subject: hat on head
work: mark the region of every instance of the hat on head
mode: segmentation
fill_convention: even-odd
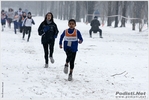
[[[31,12],[29,12],[27,13],[31,15]]]
[[[20,7],[19,10],[22,10]]]
[[[97,16],[94,16],[94,18],[97,18]]]

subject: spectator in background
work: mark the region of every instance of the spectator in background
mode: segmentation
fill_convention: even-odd
[[[19,23],[21,23],[20,29],[20,33],[22,33],[23,32],[25,27],[23,26],[22,25],[22,24],[26,17],[26,12],[22,12],[24,13],[21,15],[19,19]]]
[[[102,34],[102,30],[99,28],[100,24],[100,23],[97,16],[95,16],[93,20],[92,20],[90,24],[91,28],[89,31],[90,37],[92,37],[92,32],[96,33],[99,32],[101,34],[99,34],[101,39],[102,37],[103,39]]]
[[[15,12],[14,18],[13,21],[14,25],[14,29],[15,35],[17,33],[16,29],[18,29],[18,24],[19,16],[17,12]]]
[[[5,28],[7,16],[4,10],[2,10],[1,13],[1,19],[2,31],[4,31],[4,26]]]
[[[22,8],[19,8],[18,15],[21,16],[23,12],[22,13]]]
[[[7,17],[8,27],[11,28],[11,24],[14,17],[14,12],[12,8],[9,8],[7,13]]]
[[[22,26],[22,21],[20,21],[20,19],[23,13],[22,8],[18,8],[20,9],[17,11],[19,17],[18,24],[18,29],[20,29],[20,33],[22,33],[22,28],[21,30]]]

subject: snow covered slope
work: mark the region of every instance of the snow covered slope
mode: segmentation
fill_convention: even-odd
[[[19,99],[34,99],[38,98],[43,100],[48,98],[49,99],[55,98],[56,99],[92,99],[90,100],[99,99],[103,99],[107,100],[116,99],[116,92],[144,92],[148,93],[148,33],[147,26],[144,26],[143,32],[139,33],[138,30],[134,31],[131,30],[131,24],[126,24],[126,28],[100,27],[103,32],[103,39],[99,38],[99,34],[93,34],[93,38],[89,38],[89,32],[90,26],[83,23],[77,23],[77,28],[82,34],[84,41],[82,44],[79,44],[79,50],[76,57],[75,66],[73,76],[73,81],[67,81],[68,75],[64,74],[63,71],[66,56],[63,50],[59,48],[59,41],[60,35],[64,29],[68,28],[68,22],[55,19],[55,21],[58,26],[59,34],[55,42],[54,56],[55,62],[54,64],[49,64],[49,68],[45,69],[44,66],[44,57],[43,48],[41,44],[41,38],[38,34],[37,30],[39,25],[43,21],[44,17],[34,17],[36,25],[33,26],[31,35],[30,42],[27,42],[27,34],[24,41],[22,38],[22,33],[14,34],[13,29],[9,29],[6,25],[5,31],[1,33],[0,41],[1,45],[1,57],[1,80],[4,84],[4,91],[3,98],[12,100]]]

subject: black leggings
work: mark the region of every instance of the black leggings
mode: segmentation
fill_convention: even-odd
[[[23,36],[24,39],[26,33],[27,35],[28,33],[28,40],[27,38],[28,42],[31,35],[31,27],[24,27]]]
[[[9,29],[10,28],[11,28],[12,19],[11,18],[7,18],[8,22]]]
[[[102,36],[102,30],[100,29],[96,30],[95,30],[97,33],[98,31],[101,38]],[[95,31],[91,29],[90,28],[89,33],[92,38],[92,30],[93,32]]]
[[[69,50],[67,50],[65,51],[67,56],[66,61],[66,63],[69,63],[70,61],[70,69],[74,69],[74,63],[76,55],[76,52],[73,52]]]
[[[50,43],[43,44],[44,52],[45,63],[48,64],[48,58],[49,52],[48,47],[50,50],[50,57],[53,57],[54,48],[54,44],[55,40],[51,40]]]

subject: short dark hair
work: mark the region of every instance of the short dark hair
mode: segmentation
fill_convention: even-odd
[[[68,22],[68,23],[73,22],[76,24],[76,21],[74,19],[70,19]]]
[[[29,12],[27,13],[31,15],[31,12]]]
[[[99,18],[96,16],[94,16],[94,18]]]

